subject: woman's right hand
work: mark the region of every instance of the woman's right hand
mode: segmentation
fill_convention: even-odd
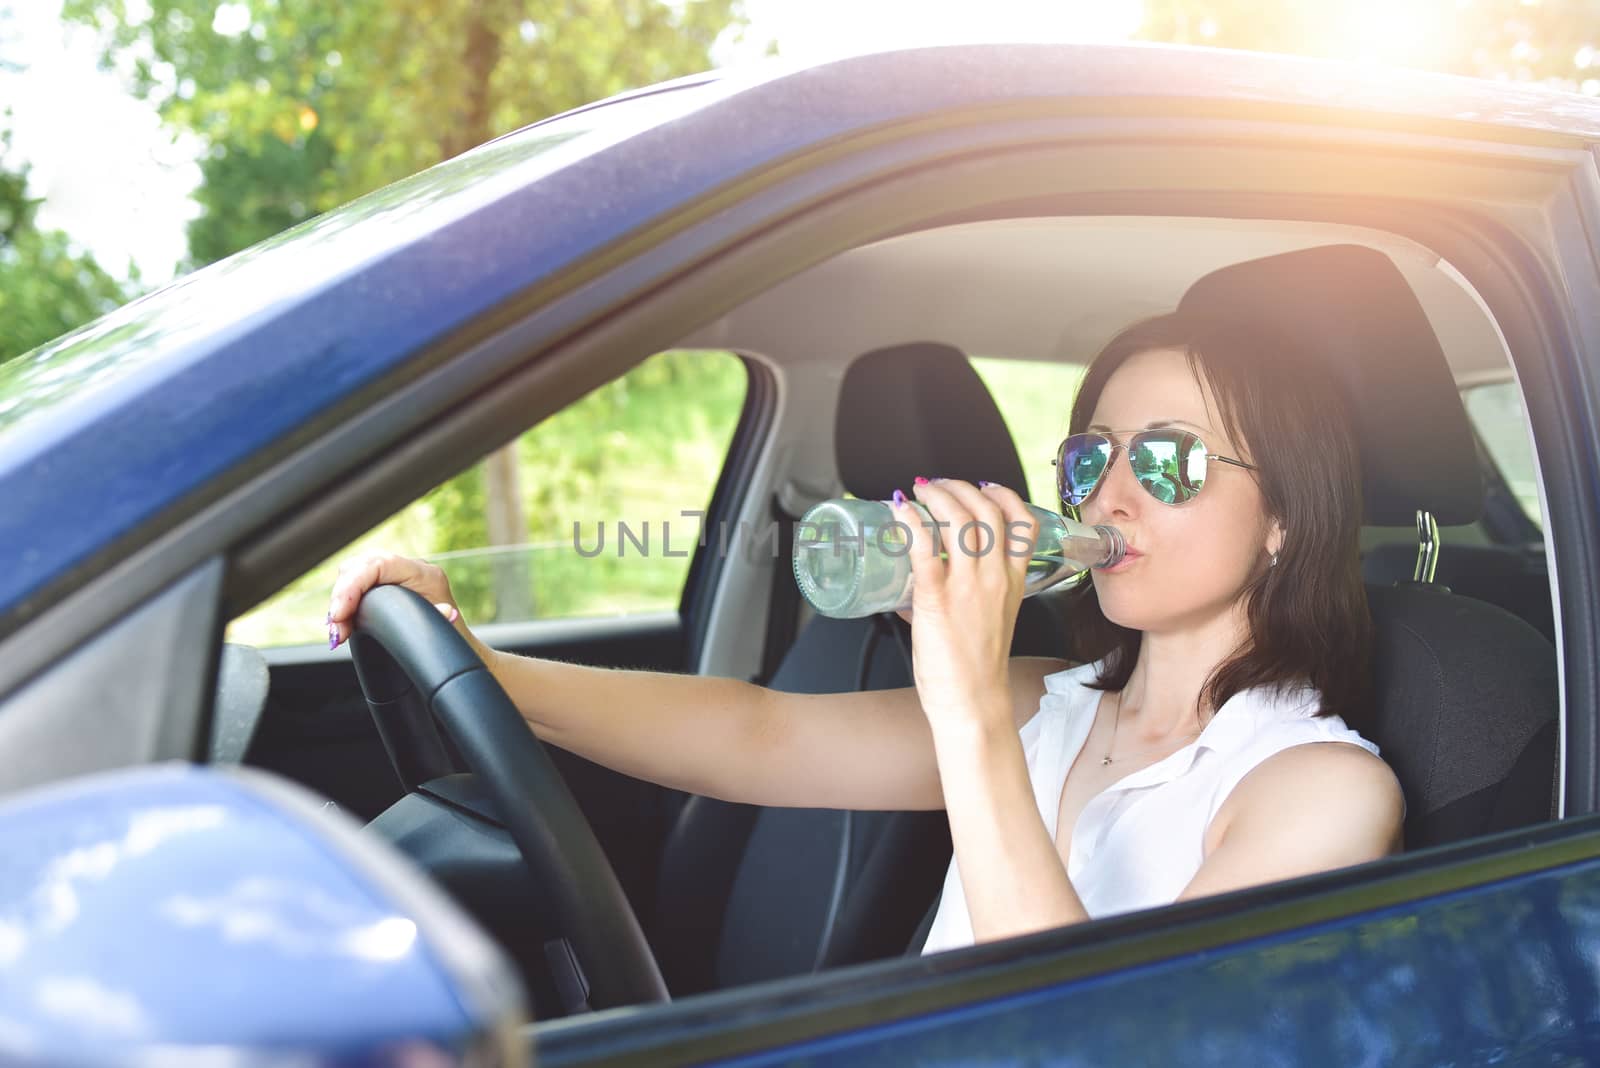
[[[345,641],[353,630],[357,607],[367,591],[378,585],[393,584],[410,589],[427,599],[453,624],[460,620],[460,611],[454,600],[445,571],[437,566],[423,561],[390,554],[374,554],[351,559],[340,566],[339,574],[332,588],[327,621],[331,650]]]

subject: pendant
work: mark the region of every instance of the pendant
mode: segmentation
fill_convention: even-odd
[[[1112,762],[1112,758],[1108,755],[1102,758],[1102,766],[1109,766]]]

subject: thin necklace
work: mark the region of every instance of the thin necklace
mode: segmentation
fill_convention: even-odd
[[[1114,762],[1112,754],[1120,724],[1120,711],[1123,692],[1119,690],[1117,695],[1114,718],[1113,734],[1105,754],[1102,759],[1102,766],[1109,766]],[[1189,733],[1186,737],[1197,736],[1204,728],[1197,728]]]

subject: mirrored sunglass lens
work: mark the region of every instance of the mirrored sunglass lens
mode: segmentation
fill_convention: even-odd
[[[1179,431],[1161,431],[1136,436],[1129,451],[1131,467],[1137,479],[1154,498],[1168,504],[1179,503],[1191,499],[1203,483],[1205,474],[1205,448],[1195,435]]]
[[[1109,442],[1102,438],[1069,439],[1063,446],[1060,468],[1061,474],[1061,495],[1068,503],[1077,504],[1087,497],[1099,480],[1106,466],[1109,453]]]

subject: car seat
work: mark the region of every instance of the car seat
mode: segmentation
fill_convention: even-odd
[[[1407,805],[1405,844],[1411,850],[1543,821],[1555,815],[1559,698],[1555,647],[1534,627],[1506,610],[1428,580],[1368,584],[1369,605],[1374,624],[1374,701],[1368,721],[1351,723],[1377,744],[1402,785]],[[1361,246],[1331,245],[1267,257],[1222,268],[1194,283],[1179,306],[1189,314],[1266,316],[1296,348],[1293,358],[1317,358],[1336,368],[1349,395],[1361,457],[1366,524],[1382,526],[1474,523],[1483,508],[1484,490],[1476,443],[1459,393],[1428,317],[1395,264],[1382,252]]]

